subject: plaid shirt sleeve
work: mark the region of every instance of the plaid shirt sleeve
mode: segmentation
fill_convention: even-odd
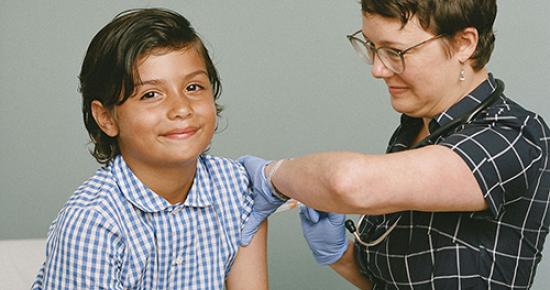
[[[534,198],[534,196],[525,196],[533,193],[533,184],[529,184],[540,174],[539,170],[545,151],[539,145],[544,138],[540,134],[545,132],[544,122],[535,114],[524,112],[518,115],[519,110],[514,109],[517,105],[505,103],[488,110],[483,117],[476,120],[452,135],[448,136],[440,145],[449,147],[462,157],[472,171],[483,193],[489,207],[489,212],[474,214],[478,217],[497,218],[503,211],[505,204],[521,197]]]
[[[43,264],[32,289],[122,289],[120,277],[122,243],[114,229],[117,228],[97,210],[87,208],[85,209],[69,206],[58,217],[48,236],[46,251],[47,260]]]

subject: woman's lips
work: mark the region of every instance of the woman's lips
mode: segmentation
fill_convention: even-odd
[[[389,93],[394,96],[397,95],[399,95],[404,93],[409,90],[408,89],[407,87],[399,86],[388,86]]]

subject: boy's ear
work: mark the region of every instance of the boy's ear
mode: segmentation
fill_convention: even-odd
[[[471,58],[475,51],[479,40],[479,37],[477,29],[473,27],[468,27],[455,35],[454,41],[456,56],[460,63],[464,63]]]
[[[91,104],[91,109],[93,117],[100,128],[104,133],[113,138],[117,136],[119,132],[117,124],[113,116],[112,112],[105,108],[102,103],[97,100],[93,100]]]

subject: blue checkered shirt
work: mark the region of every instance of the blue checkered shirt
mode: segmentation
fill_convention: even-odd
[[[470,122],[439,138],[435,143],[449,148],[458,154],[470,168],[480,187],[488,206],[487,210],[479,212],[430,212],[408,211],[378,216],[367,216],[360,229],[364,241],[373,240],[385,232],[401,216],[397,226],[382,243],[371,247],[365,247],[356,242],[356,252],[361,272],[374,282],[374,289],[527,289],[532,285],[537,265],[542,257],[543,245],[550,226],[550,131],[541,116],[527,110],[503,95],[495,103],[479,113]],[[430,123],[430,132],[469,112],[495,91],[496,81],[489,75],[488,79],[468,95],[444,112],[434,117]],[[422,125],[422,120],[403,115],[400,127],[396,130],[388,148],[389,153],[408,149],[412,144]]]
[[[225,280],[239,248],[241,228],[251,211],[253,202],[246,172],[236,161],[210,156],[198,157],[196,176],[185,202],[173,205],[149,189],[130,170],[122,157],[118,156],[106,167],[99,169],[94,176],[82,184],[68,201],[50,227],[46,247],[46,259],[35,280],[33,289],[223,289]]]

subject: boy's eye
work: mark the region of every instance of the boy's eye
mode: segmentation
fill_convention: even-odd
[[[197,84],[191,84],[187,86],[186,90],[192,92],[197,91],[203,89],[203,87],[201,85]]]
[[[149,99],[156,97],[158,94],[157,92],[152,91],[144,93],[140,99],[142,100]]]

